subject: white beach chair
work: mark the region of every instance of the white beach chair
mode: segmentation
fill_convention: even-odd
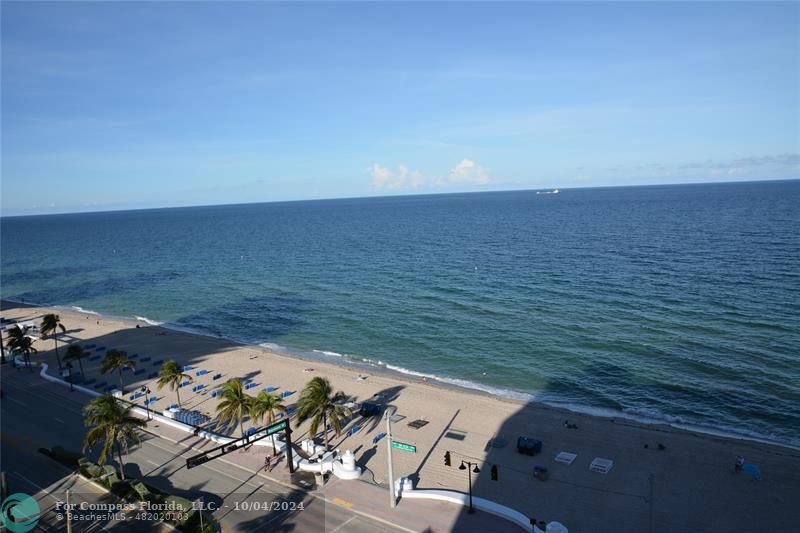
[[[570,452],[562,451],[555,457],[555,461],[567,465],[571,465],[578,455]]]
[[[591,462],[589,469],[592,470],[590,471],[606,474],[612,469],[613,465],[613,460],[597,457]]]

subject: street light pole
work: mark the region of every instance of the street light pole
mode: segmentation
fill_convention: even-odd
[[[72,517],[70,497],[71,493],[70,489],[65,489],[66,505],[66,513],[67,529],[67,533],[72,533],[72,523],[71,525]],[[114,472],[111,472],[104,474],[94,480],[98,481],[114,475]],[[92,480],[90,480],[83,484],[84,485]]]
[[[200,503],[199,520],[200,518],[200,529],[201,533],[204,533],[203,516],[203,508],[204,506],[203,499],[202,495],[199,499]]]
[[[396,508],[396,500],[392,459],[392,444],[391,421],[391,416],[393,416],[396,411],[396,407],[390,407],[386,409],[387,437],[388,463],[389,486],[390,500],[390,508]]]
[[[473,463],[466,461],[462,460],[459,470],[468,470],[469,488],[469,508],[468,513],[470,514],[474,513],[472,494],[472,486],[471,475],[473,472],[477,474],[480,470],[477,465],[477,463]]]
[[[71,509],[70,494],[70,490],[66,489],[65,493],[67,510],[66,512],[67,524],[67,533],[72,533],[72,527],[71,523],[72,517]]]

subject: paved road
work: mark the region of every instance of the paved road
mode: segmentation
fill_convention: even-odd
[[[80,511],[81,506],[114,505],[120,503],[114,497],[73,475],[69,469],[38,452],[38,448],[51,446],[52,435],[58,435],[61,422],[33,423],[24,402],[31,393],[23,390],[20,385],[6,384],[7,378],[15,378],[16,370],[9,374],[3,371],[3,387],[4,397],[0,404],[2,411],[0,438],[0,467],[6,474],[9,494],[20,492],[33,496],[37,501],[41,510],[41,516],[35,531],[62,532],[67,530],[65,506],[67,489],[71,492],[70,503],[77,506],[78,512],[73,514],[73,532],[91,532],[109,530],[121,532],[130,532],[167,530],[148,517],[129,512],[102,512]],[[6,395],[8,390],[22,389],[22,394]]]
[[[185,457],[196,453],[181,445],[144,432],[141,445],[134,447],[125,459],[127,475],[142,478],[158,489],[195,501],[201,499],[226,532],[252,531],[339,532],[357,532],[394,531],[385,525],[365,518],[339,506],[332,506],[302,491],[294,491],[230,464],[217,461],[189,470],[185,469]],[[69,450],[80,450],[85,432],[81,412],[89,397],[45,381],[37,375],[5,366],[2,372],[2,388],[3,392],[1,425],[3,444],[0,456],[0,467],[8,473],[11,491],[31,492],[35,489],[46,488],[63,499],[65,469],[35,451],[40,447],[61,446]],[[153,523],[129,521],[110,524],[82,524],[73,531],[94,531],[102,529],[125,531],[153,531]],[[82,488],[79,497],[89,499],[107,497],[96,493],[90,487]],[[43,507],[52,508],[56,501],[43,492]]]

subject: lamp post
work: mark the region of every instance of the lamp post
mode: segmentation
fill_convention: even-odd
[[[149,403],[149,395],[152,391],[146,386],[142,386],[141,389],[141,393],[142,391],[145,395],[145,404],[147,416],[147,421],[151,420],[150,414]]]
[[[461,464],[459,467],[460,470],[468,470],[469,488],[469,508],[468,513],[470,514],[474,513],[473,503],[472,498],[472,486],[471,475],[473,472],[477,474],[480,470],[477,465],[478,464],[467,461],[462,460]]]
[[[71,490],[67,488],[65,492],[66,502],[66,517],[67,533],[72,533],[72,508],[70,496],[71,494]],[[98,481],[106,478],[111,476],[115,474],[115,472],[110,472],[105,474],[104,474],[94,480],[94,481]],[[88,483],[88,481],[80,485],[82,486]]]
[[[70,392],[74,392],[73,381],[71,375],[72,368],[72,364],[70,361],[66,366],[68,373],[68,379],[70,386]]]
[[[387,407],[385,414],[387,426],[387,439],[388,461],[389,486],[390,500],[390,508],[396,508],[396,500],[392,461],[392,444],[391,421],[391,417],[396,411],[396,407]]]
[[[203,515],[202,515],[204,507],[203,498],[202,496],[195,501],[200,503],[199,515],[200,525],[200,533],[204,533]]]

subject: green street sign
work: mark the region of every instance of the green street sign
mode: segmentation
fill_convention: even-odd
[[[392,441],[392,447],[395,448],[405,451],[416,453],[416,446],[400,442],[394,441]]]
[[[266,437],[280,431],[286,429],[288,422],[285,420],[267,427],[266,430]]]

